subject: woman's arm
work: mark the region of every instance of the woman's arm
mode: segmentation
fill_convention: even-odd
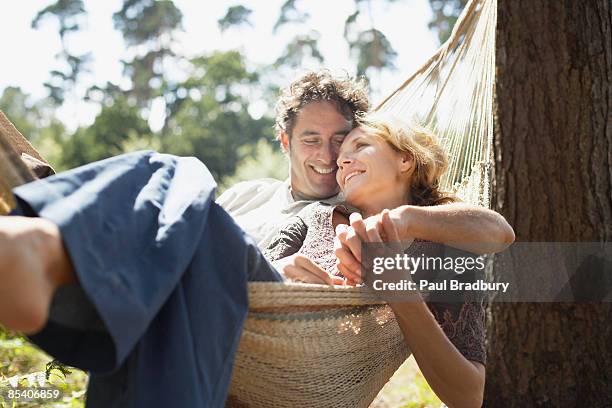
[[[439,398],[451,407],[481,407],[484,390],[485,372],[483,364],[470,361],[456,348],[419,295],[418,301],[390,303],[406,341],[427,381]],[[351,228],[361,241],[380,242],[384,241],[392,245],[401,241],[397,220],[392,219],[390,210],[384,210],[376,225],[365,225],[360,217],[351,216]],[[461,336],[470,343],[484,344],[484,325],[480,325],[478,330],[453,330],[455,342]],[[336,255],[344,255],[351,252],[346,246],[346,227],[339,228],[336,243]],[[476,316],[471,313],[457,313],[456,319],[461,318],[475,320],[471,323],[478,323],[475,319],[483,319],[484,315],[480,314]],[[349,270],[355,269],[352,264],[345,264],[346,259],[356,262],[354,257],[339,256],[339,263]],[[442,308],[442,319],[454,319],[449,310]],[[470,347],[461,347],[466,355],[483,355],[483,351],[479,353],[469,352]],[[362,279],[360,267],[354,270],[357,279]],[[450,321],[451,325],[458,327],[457,322]],[[412,279],[410,274],[407,278]]]
[[[485,367],[480,363],[468,360],[458,351],[448,338],[424,302],[390,303],[403,334],[407,345],[411,351],[429,385],[439,398],[451,408],[456,407],[480,407],[482,404],[485,380]]]

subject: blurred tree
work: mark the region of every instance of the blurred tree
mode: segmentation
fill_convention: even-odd
[[[125,152],[127,146],[136,144],[140,148],[154,142],[152,133],[147,123],[140,115],[138,107],[129,103],[125,98],[118,98],[109,106],[104,106],[91,126],[78,129],[71,138],[66,141],[63,146],[64,150],[60,169],[71,168],[102,159]],[[134,143],[138,139],[143,139],[145,143]]]
[[[279,28],[284,25],[289,23],[296,24],[302,24],[306,22],[310,17],[308,13],[300,11],[296,6],[296,0],[286,0],[282,7],[281,6],[280,14],[273,28],[273,33],[276,33]]]
[[[42,155],[55,167],[61,162],[61,147],[62,141],[66,134],[66,130],[64,126],[55,116],[55,111],[54,106],[49,106],[45,104],[46,100],[31,102],[31,98],[19,88],[7,86],[0,97],[0,110],[4,112],[15,126],[29,141],[33,143]]]
[[[27,138],[31,141],[36,138],[37,130],[37,125],[40,120],[40,113],[36,105],[31,103],[29,96],[22,91],[20,87],[6,87],[0,97],[0,111],[3,111],[19,131]]]
[[[324,58],[319,49],[319,33],[315,30],[310,29],[307,33],[297,34],[288,42],[282,55],[278,57],[273,65],[276,67],[286,66],[293,68],[310,65],[309,63],[313,62],[324,63]],[[282,5],[279,16],[272,30],[273,34],[277,33],[279,29],[286,25],[291,24],[293,26],[306,23],[310,17],[309,14],[300,10],[296,6],[296,0],[286,0]]]
[[[348,16],[345,22],[344,36],[349,46],[350,51],[356,62],[356,71],[358,75],[370,74],[370,69],[375,69],[379,72],[385,69],[394,69],[394,60],[397,55],[391,44],[384,34],[374,24],[370,0],[354,0],[355,6],[355,12]],[[306,27],[308,31],[297,34],[288,41],[282,54],[278,57],[273,66],[277,68],[285,66],[294,69],[299,67],[324,64],[324,57],[319,48],[319,33],[309,28],[306,23],[310,17],[308,13],[299,9],[297,0],[286,0],[281,7],[279,16],[272,30],[275,35],[283,26],[290,25],[294,28],[300,25]],[[233,26],[244,25],[252,11],[244,6],[240,5],[229,8],[224,18],[218,21],[223,32]],[[369,16],[369,23],[364,27],[364,23],[357,20],[360,15]],[[390,3],[397,0],[385,0]]]
[[[355,11],[345,19],[344,36],[349,45],[350,52],[356,60],[356,69],[357,75],[367,76],[371,68],[375,69],[379,72],[384,69],[395,69],[394,62],[397,55],[391,44],[384,34],[376,28],[372,11],[370,0],[355,0]],[[359,17],[364,14],[369,15],[369,28],[361,28],[359,22]],[[386,0],[392,2],[395,0]]]
[[[249,19],[250,15],[252,14],[252,10],[242,5],[235,6],[229,7],[224,17],[218,20],[218,24],[219,28],[222,32],[229,28],[242,25],[246,25],[253,26]]]
[[[254,88],[259,87],[257,73],[247,70],[244,56],[237,51],[215,52],[215,53],[192,60],[193,71],[189,78],[166,95],[168,108],[167,119],[161,142],[163,150],[180,155],[193,155],[205,162],[217,180],[233,174],[239,161],[250,153],[240,147],[255,143],[263,137],[272,138],[272,120],[266,117],[255,119],[248,113],[250,95]]]
[[[281,150],[278,143],[272,143],[267,140],[262,139],[255,145],[244,146],[242,154],[245,158],[239,163],[233,175],[225,178],[221,187],[222,190],[242,181],[255,179],[268,178],[273,178],[281,180],[285,180],[289,173],[289,164],[287,156]]]
[[[163,94],[164,74],[164,65],[166,60],[174,55],[172,50],[173,32],[181,27],[182,14],[171,0],[124,0],[122,9],[113,15],[115,28],[121,31],[127,44],[135,54],[130,61],[123,61],[125,74],[131,79],[132,87],[126,94],[141,108],[149,107],[152,99]]]
[[[55,69],[51,71],[51,79],[43,85],[49,90],[49,95],[51,99],[55,104],[60,105],[63,103],[66,93],[73,89],[79,78],[80,74],[87,71],[87,65],[91,59],[91,53],[79,55],[75,55],[70,52],[66,40],[67,34],[77,32],[80,28],[80,21],[86,14],[82,0],[57,0],[56,2],[39,11],[31,23],[32,28],[37,29],[41,22],[49,18],[53,18],[57,19],[59,26],[59,34],[62,47],[62,51],[55,56],[64,63],[63,69]]]
[[[440,43],[444,43],[448,39],[457,20],[461,12],[469,0],[429,0],[433,13],[433,17],[429,24],[429,28],[437,31]]]
[[[311,31],[309,34],[303,35],[297,35],[293,40],[288,43],[283,54],[275,61],[274,66],[288,66],[292,68],[297,68],[303,65],[305,60],[312,59],[317,60],[321,63],[325,62],[323,56],[319,51],[318,44],[319,34],[315,31]]]

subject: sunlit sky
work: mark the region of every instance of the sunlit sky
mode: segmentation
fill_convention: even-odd
[[[319,47],[325,59],[325,66],[333,70],[345,70],[353,74],[355,63],[349,59],[348,47],[342,35],[346,17],[354,11],[354,0],[304,0],[297,2],[298,8],[311,14],[306,25],[284,25],[273,35],[272,30],[284,0],[216,1],[206,2],[199,0],[173,0],[183,14],[182,30],[176,34],[177,43],[176,50],[179,55],[194,56],[217,50],[241,49],[254,67],[271,64],[283,52],[285,44],[294,34],[312,29],[320,33]],[[0,36],[3,40],[3,56],[1,64],[0,93],[8,86],[19,86],[36,100],[47,95],[43,83],[50,78],[49,71],[62,65],[54,58],[61,48],[56,20],[46,19],[35,31],[30,24],[38,11],[56,1],[21,0],[12,2],[0,15]],[[92,123],[99,109],[96,104],[82,102],[84,90],[95,84],[102,86],[108,81],[129,86],[122,74],[120,59],[130,57],[120,32],[113,28],[112,14],[120,9],[123,0],[84,0],[88,14],[80,31],[67,37],[67,43],[71,54],[91,52],[93,56],[89,74],[84,75],[78,88],[68,96],[66,103],[58,112],[58,117],[72,130],[78,126]],[[372,23],[385,34],[398,54],[395,63],[397,70],[372,79],[380,92],[373,95],[374,102],[392,91],[433,54],[438,45],[437,36],[427,26],[431,13],[428,0],[406,0],[390,3],[379,0],[372,0],[372,21],[365,17],[358,24],[367,29]],[[253,9],[251,17],[253,27],[246,26],[221,33],[216,21],[223,16],[230,5],[243,4]],[[150,121],[153,130],[160,127],[159,115],[154,111],[160,107],[155,103]],[[310,68],[306,66],[295,72]]]

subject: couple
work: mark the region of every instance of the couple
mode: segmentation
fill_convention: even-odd
[[[227,396],[233,358],[247,311],[247,280],[294,280],[334,283],[342,276],[352,283],[362,281],[359,246],[364,240],[403,240],[411,238],[442,243],[467,242],[465,249],[480,253],[502,250],[514,237],[511,229],[500,215],[482,208],[451,202],[435,189],[444,165],[444,156],[426,132],[404,129],[374,118],[356,126],[369,105],[362,84],[321,71],[304,75],[284,90],[277,106],[278,136],[291,161],[289,182],[256,181],[238,184],[213,202],[215,184],[205,167],[196,160],[146,152],[116,157],[14,189],[19,205],[12,216],[0,218],[0,324],[32,334],[32,340],[62,361],[91,371],[88,395],[89,406],[222,406]],[[391,304],[409,346],[434,391],[449,405],[479,405],[484,384],[484,357],[466,356],[453,344],[423,302]],[[336,174],[349,202],[362,210],[363,218],[338,207]],[[276,261],[280,275],[262,255],[257,245]],[[479,340],[459,337],[459,344]],[[334,249],[333,229],[338,230]],[[327,201],[329,207],[312,201]]]

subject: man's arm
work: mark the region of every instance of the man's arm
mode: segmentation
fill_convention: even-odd
[[[476,254],[481,254],[501,252],[515,240],[514,231],[501,215],[489,209],[464,203],[453,203],[427,207],[406,205],[363,219],[358,212],[350,215],[350,226],[339,225],[336,229],[335,252],[345,277],[357,282],[361,282],[361,242],[370,242],[385,241],[383,227],[382,214],[388,212],[389,219],[398,232],[400,240],[407,241],[415,238],[447,245]]]
[[[515,237],[513,229],[501,215],[486,208],[465,203],[451,203],[442,205],[425,207],[405,205],[390,211],[391,218],[397,221],[401,239],[417,238],[444,244],[477,254],[501,252],[514,242]]]

